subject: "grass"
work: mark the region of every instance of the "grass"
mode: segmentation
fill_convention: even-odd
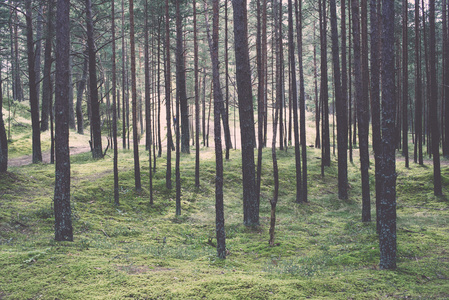
[[[379,253],[375,222],[362,223],[359,163],[349,164],[350,199],[346,201],[337,200],[337,164],[334,158],[323,179],[320,174],[320,151],[309,147],[309,204],[295,204],[294,175],[294,152],[292,148],[278,153],[280,172],[280,196],[277,212],[275,247],[268,246],[270,209],[269,200],[272,196],[271,149],[265,149],[260,216],[260,226],[252,228],[243,227],[241,169],[240,151],[231,151],[231,159],[224,162],[225,186],[224,190],[227,260],[216,258],[215,239],[214,174],[214,155],[212,150],[203,148],[201,155],[201,188],[194,187],[194,155],[182,155],[182,216],[175,216],[175,191],[165,189],[165,157],[159,158],[154,176],[154,205],[149,205],[148,168],[147,152],[140,148],[143,190],[140,194],[134,191],[133,153],[127,150],[119,150],[120,190],[120,207],[113,205],[112,158],[108,156],[100,160],[92,160],[89,152],[72,156],[72,173],[71,200],[75,242],[54,242],[52,198],[54,186],[54,166],[42,164],[10,168],[9,172],[0,177],[0,299],[203,299],[314,299],[449,298],[449,205],[446,197],[433,197],[432,167],[412,164],[408,170],[398,163],[397,201],[398,221],[398,268],[394,271],[378,270]],[[442,170],[444,195],[448,195],[449,168],[445,165]],[[370,170],[372,181],[372,204],[374,200],[374,170]],[[374,203],[371,215],[375,218]]]

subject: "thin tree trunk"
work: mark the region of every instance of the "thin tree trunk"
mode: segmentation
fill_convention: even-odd
[[[193,0],[193,17],[194,39],[194,80],[195,106],[195,145],[196,149],[195,154],[195,185],[198,189],[200,186],[200,137],[199,139],[200,133],[200,116],[199,93],[199,77],[198,70],[199,72],[198,61],[198,53],[197,30],[197,21],[196,4],[196,0]]]
[[[430,28],[429,37],[429,65],[431,87],[430,92],[430,100],[429,98],[430,105],[429,110],[430,108],[431,135],[434,172],[434,194],[438,196],[442,195],[442,185],[441,180],[440,159],[439,146],[440,138],[437,111],[437,99],[438,95],[436,69],[436,60],[435,18],[435,0],[429,0],[429,30]]]
[[[421,59],[421,53],[420,28],[420,24],[419,17],[420,19],[419,8],[419,0],[415,0],[415,65],[416,63],[415,70],[416,75],[415,84],[415,124],[416,122],[415,131],[414,162],[423,165],[423,153],[422,149],[423,141],[423,132],[422,127],[423,123],[422,118],[423,113],[422,94],[422,82]]]
[[[53,14],[54,0],[48,0],[47,7],[47,26],[45,43],[44,64],[42,90],[41,120],[40,129],[43,132],[48,130],[49,126],[49,114],[50,98],[51,96],[49,87],[51,83],[51,74],[52,56],[51,54],[52,50],[53,28]]]
[[[352,0],[352,15],[353,29],[354,61],[354,67],[355,81],[357,105],[357,112],[359,131],[359,145],[361,170],[362,188],[362,222],[368,222],[371,220],[370,207],[369,178],[368,170],[369,166],[368,139],[368,113],[365,107],[368,105],[367,100],[363,96],[362,73],[362,65],[360,35],[359,5],[358,0]]]
[[[329,127],[328,88],[328,79],[327,56],[327,28],[326,5],[326,1],[324,0],[320,2],[319,8],[320,16],[320,29],[321,51],[321,90],[322,112],[323,117],[322,120],[322,175],[324,175],[324,166],[330,166],[330,140]]]
[[[3,101],[2,78],[1,67],[0,70],[0,173],[4,173],[7,171],[8,161],[8,141],[5,127],[4,123],[2,110],[3,108]],[[1,60],[0,63],[1,65]]]
[[[298,99],[297,90],[296,73],[295,52],[295,48],[293,34],[293,13],[292,0],[288,0],[288,32],[289,54],[290,62],[289,62],[291,73],[292,82],[291,86],[291,90],[293,101],[294,136],[295,150],[295,159],[296,181],[296,202],[299,203],[303,202],[302,191],[302,185],[301,162],[300,145],[299,130],[298,126],[299,122],[298,113]]]
[[[31,111],[32,127],[32,159],[33,163],[42,162],[41,143],[40,133],[39,118],[39,106],[36,85],[35,59],[32,23],[32,15],[31,0],[27,0],[26,3],[27,46],[28,61],[29,87],[30,107]]]
[[[138,147],[139,143],[137,123],[137,104],[136,71],[135,43],[134,38],[134,5],[133,7],[134,0],[129,0],[130,26],[130,46],[131,70],[132,92],[132,118],[133,142],[134,164],[135,188],[137,192],[141,192],[140,164],[139,159],[139,151]]]
[[[111,20],[112,42],[112,98],[113,96],[112,111],[113,114],[112,119],[113,143],[114,155],[113,162],[114,184],[114,201],[115,205],[119,206],[119,189],[118,166],[118,152],[117,129],[117,94],[116,81],[117,83],[116,74],[116,44],[115,37],[116,39],[115,28],[115,1],[111,1]]]
[[[402,154],[405,159],[405,167],[408,168],[409,166],[408,139],[408,0],[403,0],[402,6],[403,4],[402,31],[402,75],[403,87],[402,100],[403,98],[402,107]]]
[[[148,30],[149,32],[148,17],[148,0],[145,0],[145,30],[144,37],[145,41],[144,54],[144,59],[145,85],[145,97],[146,115],[145,113],[146,121],[146,127],[148,138],[148,144],[149,171],[149,181],[150,201],[150,205],[154,204],[153,203],[153,186],[152,181],[153,177],[152,158],[152,148],[153,140],[152,136],[151,102],[151,93],[150,89],[151,83],[150,72],[149,41],[149,37]]]
[[[87,37],[89,64],[89,77],[90,95],[91,117],[91,128],[93,139],[91,142],[92,144],[92,155],[94,159],[102,158],[103,156],[102,150],[101,131],[100,108],[99,104],[97,84],[96,65],[96,52],[94,42],[93,23],[91,5],[91,0],[86,0],[86,8],[87,30]]]
[[[347,162],[347,119],[346,96],[342,91],[341,84],[340,63],[339,59],[338,36],[336,5],[335,0],[330,0],[331,29],[332,31],[332,51],[334,76],[335,94],[335,98],[337,114],[338,154],[338,181],[339,199],[346,200],[348,197],[348,185]]]
[[[169,13],[169,1],[167,0],[165,2],[165,38],[166,56],[165,79],[166,112],[167,132],[167,158],[166,181],[166,189],[172,189],[171,174],[171,147],[172,143],[171,124],[170,101],[171,103],[171,91],[170,56],[170,28],[169,24],[170,20]]]

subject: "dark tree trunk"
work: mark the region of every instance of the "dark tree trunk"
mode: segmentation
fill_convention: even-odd
[[[77,123],[77,130],[78,134],[83,134],[84,132],[82,104],[83,94],[86,86],[88,71],[88,52],[87,47],[84,53],[84,59],[82,73],[83,71],[82,76],[78,84],[77,91],[76,113]]]
[[[258,107],[258,145],[257,168],[257,187],[256,189],[258,202],[260,203],[260,187],[261,183],[262,163],[262,150],[264,145],[263,136],[264,110],[265,86],[265,74],[264,55],[265,57],[264,49],[262,46],[262,14],[266,14],[266,1],[263,1],[262,13],[261,11],[260,2],[261,1],[257,1],[257,61],[258,83],[258,101],[257,99]]]
[[[70,57],[70,22],[69,18],[70,4],[70,0],[57,0],[57,7],[56,30],[56,64],[55,87],[55,119],[56,124],[55,137],[55,156],[56,160],[55,169],[54,212],[55,216],[55,241],[73,241],[73,234],[71,217],[70,196],[70,161],[69,138],[69,113],[68,109],[69,95]]]
[[[43,12],[43,8],[41,5],[38,9],[36,20],[36,32],[35,51],[34,56],[35,54],[35,64],[34,68],[35,72],[36,92],[38,99],[38,104],[39,102],[40,87],[41,75],[41,63],[42,41],[42,36],[43,18],[42,20]]]
[[[51,77],[52,53],[53,27],[53,14],[54,0],[48,0],[47,9],[47,26],[45,43],[44,64],[42,90],[41,120],[40,129],[43,132],[48,130],[49,126],[49,114],[50,100],[51,96],[50,93]]]
[[[93,138],[91,142],[92,146],[92,155],[94,159],[103,158],[101,135],[100,105],[99,104],[97,83],[96,64],[96,51],[94,41],[94,29],[93,24],[92,13],[91,0],[86,0],[86,9],[87,31],[87,43],[88,47],[89,67],[89,81],[90,95],[91,117],[91,129]]]
[[[415,0],[415,65],[416,63],[415,70],[416,75],[415,84],[415,136],[414,159],[415,163],[419,162],[420,165],[423,165],[423,153],[422,149],[423,143],[422,117],[423,113],[422,92],[422,82],[421,59],[421,54],[420,27],[419,0]]]
[[[307,176],[307,158],[306,123],[306,119],[305,112],[306,114],[305,99],[304,74],[303,67],[304,65],[302,52],[303,54],[302,39],[303,41],[302,28],[302,3],[295,0],[296,23],[297,35],[298,51],[299,73],[300,91],[299,95],[300,107],[300,138],[302,150],[302,181],[301,198],[302,202],[308,202],[308,189],[307,185],[308,181]]]
[[[132,118],[133,142],[134,164],[135,188],[137,192],[141,192],[140,164],[139,159],[139,148],[138,150],[139,142],[137,122],[137,89],[136,68],[135,45],[134,20],[134,7],[133,5],[134,1],[130,0],[129,3],[130,25],[130,48],[131,68],[132,102]]]
[[[116,81],[117,83],[116,74],[116,46],[115,17],[115,1],[111,1],[111,15],[112,47],[112,96],[113,100],[112,107],[112,125],[113,147],[114,155],[113,162],[114,184],[114,201],[115,205],[119,206],[119,189],[118,166],[118,152],[117,129],[117,94]]]
[[[126,57],[125,38],[125,34],[124,11],[124,0],[122,0],[121,5],[121,10],[122,14],[121,14],[122,36],[121,42],[122,46],[122,78],[122,148],[126,150],[126,146],[127,118],[127,107],[126,103],[129,103],[128,99],[127,99],[125,104],[125,94],[127,89],[126,80],[127,80],[126,75]]]
[[[314,69],[314,75],[315,97],[315,128],[316,132],[315,141],[315,148],[321,148],[320,127],[320,118],[321,114],[320,109],[320,102],[318,90],[318,82],[317,77],[318,79],[317,64],[317,50],[316,43],[314,43],[313,61]],[[313,39],[315,42],[316,38],[316,34],[315,36],[316,28],[314,23],[313,32]]]
[[[332,52],[334,76],[335,96],[337,115],[337,127],[338,159],[338,183],[339,199],[346,200],[348,197],[348,185],[347,162],[347,118],[346,99],[346,95],[342,93],[341,84],[340,63],[339,59],[338,34],[337,22],[336,5],[335,0],[330,0],[331,32],[332,30]]]
[[[369,167],[368,136],[368,126],[369,118],[367,108],[369,100],[364,97],[362,81],[362,64],[360,36],[360,29],[359,6],[358,0],[352,0],[352,11],[353,33],[354,57],[354,68],[357,108],[357,112],[359,135],[359,144],[362,187],[362,221],[367,222],[371,220],[370,208],[369,175],[368,171]],[[364,71],[367,72],[366,68]]]
[[[162,146],[161,127],[161,123],[160,119],[161,113],[161,97],[160,86],[161,80],[160,75],[161,71],[160,67],[161,63],[160,61],[161,53],[161,21],[160,19],[158,26],[158,36],[157,57],[157,92],[158,102],[157,123],[158,147],[159,145],[158,152],[158,157],[162,157]]]
[[[171,85],[170,62],[170,28],[169,24],[170,20],[169,13],[169,1],[167,0],[165,2],[165,45],[166,49],[165,80],[165,95],[166,109],[167,143],[167,158],[166,181],[166,189],[172,189],[171,174],[171,147],[172,143],[171,122],[171,111],[170,107],[171,97]]]
[[[322,161],[322,174],[324,177],[324,166],[330,166],[330,135],[329,128],[328,87],[328,79],[327,56],[327,29],[326,4],[325,0],[319,2],[320,24],[320,30],[321,52],[321,91],[322,115]]]
[[[440,135],[439,131],[437,106],[438,90],[436,66],[436,55],[435,24],[435,0],[429,0],[429,60],[430,82],[431,83],[429,104],[431,128],[431,136],[432,148],[434,171],[434,194],[438,196],[442,195],[441,171],[440,168],[440,156],[439,149]]]
[[[14,14],[13,35],[14,53],[12,61],[14,61],[13,70],[13,99],[20,102],[24,100],[24,97],[21,76],[21,70],[19,60],[19,43],[18,26],[19,28],[18,10],[14,9],[13,15]]]
[[[383,192],[380,202],[380,232],[379,236],[380,254],[380,269],[396,269],[396,183],[395,160],[395,137],[394,118],[395,114],[394,77],[394,0],[383,0],[382,14],[383,18],[382,27],[382,117],[382,179]]]
[[[375,164],[375,178],[376,200],[376,221],[377,233],[380,229],[379,218],[379,211],[382,188],[381,181],[381,129],[380,106],[380,89],[379,85],[380,81],[380,67],[379,62],[380,54],[379,21],[377,7],[377,0],[370,0],[371,37],[371,47],[370,51],[371,57],[371,109],[372,123],[373,145]]]
[[[443,10],[442,8],[443,15],[442,19],[443,41],[443,92],[444,114],[444,126],[443,155],[447,158],[449,158],[449,36],[448,19],[447,15],[448,13],[447,4],[448,0],[443,0]]]
[[[176,88],[178,101],[180,102],[181,117],[181,151],[184,153],[190,153],[189,142],[189,109],[187,100],[185,67],[184,58],[183,36],[182,19],[182,15],[180,11],[180,5],[179,1],[176,1],[176,69]],[[176,119],[178,119],[180,115],[175,115]]]
[[[197,28],[196,0],[193,0],[193,19],[194,41],[194,83],[195,89],[194,87],[195,105],[195,148],[196,146],[195,153],[195,185],[198,189],[200,186],[200,126],[200,116],[199,93],[199,78],[198,55]]]
[[[352,127],[352,115],[353,117],[352,108],[352,70],[352,58],[351,54],[352,44],[352,29],[351,20],[352,22],[351,13],[351,0],[348,0],[349,7],[348,8],[348,29],[349,27],[348,34],[349,43],[348,60],[348,74],[349,72],[348,81],[348,134],[349,156],[349,161],[353,164],[353,150]],[[355,119],[354,122],[355,124]]]
[[[7,171],[8,161],[8,141],[5,127],[4,123],[2,110],[3,106],[3,94],[2,87],[1,68],[0,71],[0,173],[4,173]]]
[[[279,140],[280,150],[284,150],[284,126],[283,122],[284,118],[284,108],[285,104],[284,99],[285,94],[284,93],[284,72],[283,43],[283,33],[282,29],[283,25],[283,9],[282,4],[280,0],[276,3],[278,3],[279,8],[278,9],[279,13],[277,17],[278,26],[277,24],[278,36],[277,42],[279,49],[279,55],[278,68],[279,68],[276,81],[279,82],[276,90],[278,99],[280,99],[279,120]]]
[[[181,104],[184,100],[183,97],[187,98],[186,97],[185,88],[185,72],[184,76],[180,74],[184,71],[179,69],[184,69],[183,57],[179,57],[184,55],[178,52],[176,54],[176,110],[174,114],[175,136],[176,134],[176,149],[175,156],[176,154],[175,165],[176,199],[176,214],[177,216],[181,215],[181,190],[180,167],[180,140],[181,136],[180,127],[180,108]],[[180,23],[180,5],[179,1],[176,1],[176,23],[177,31],[181,27]],[[179,36],[177,36],[177,51],[181,48],[182,50],[182,38],[180,47],[179,44]],[[188,117],[185,125],[188,133]],[[189,138],[187,133],[187,140],[186,138],[187,146],[189,143]],[[187,112],[181,112],[188,115],[188,107],[186,107]],[[179,61],[182,60],[182,63]]]
[[[216,227],[217,249],[217,254],[219,258],[226,259],[225,229],[224,224],[223,186],[223,158],[221,136],[221,126],[220,124],[221,108],[224,104],[220,85],[219,72],[218,45],[219,35],[218,37],[219,23],[219,0],[213,0],[213,24],[212,43],[210,40],[210,51],[213,68],[213,80],[214,102],[214,136],[215,146],[216,166],[215,189],[216,211]]]
[[[32,15],[31,0],[26,0],[26,16],[27,38],[28,69],[29,79],[29,92],[31,113],[32,125],[32,159],[33,163],[42,162],[41,143],[40,133],[39,116],[39,108],[38,97],[36,87],[35,57],[34,48],[33,34],[32,23]]]
[[[408,139],[408,82],[408,0],[403,0],[402,6],[403,4],[402,29],[402,79],[403,83],[402,104],[402,154],[405,159],[405,167],[408,168],[409,166]]]
[[[291,80],[292,78],[291,90],[293,101],[293,117],[295,152],[296,185],[296,202],[299,203],[303,201],[302,196],[302,185],[301,162],[300,145],[299,132],[298,123],[299,125],[298,114],[298,99],[297,90],[296,73],[295,52],[295,48],[293,34],[293,13],[292,0],[288,0],[288,32],[289,54],[290,59],[289,63],[291,71]]]
[[[259,224],[259,204],[257,200],[255,176],[254,147],[255,136],[252,97],[251,80],[251,72],[249,60],[248,38],[247,19],[247,4],[246,0],[233,0],[234,14],[234,28],[235,46],[236,68],[236,76],[238,95],[242,153],[243,188],[244,224],[250,226]]]

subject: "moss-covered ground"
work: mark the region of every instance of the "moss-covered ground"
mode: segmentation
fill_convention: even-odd
[[[165,157],[158,158],[154,178],[154,205],[149,204],[148,154],[142,146],[140,153],[143,189],[139,194],[134,191],[133,153],[128,150],[119,150],[120,206],[113,205],[113,182],[111,150],[102,160],[93,160],[89,152],[72,156],[71,172],[72,176],[71,198],[75,242],[54,242],[52,198],[54,187],[54,166],[49,164],[30,165],[10,168],[7,174],[0,175],[0,299],[305,299],[369,299],[402,298],[442,299],[449,298],[449,202],[449,168],[445,162],[442,168],[444,197],[433,196],[433,167],[413,164],[406,170],[398,160],[397,205],[398,269],[393,271],[378,270],[379,253],[375,222],[362,223],[360,181],[358,158],[349,167],[350,197],[348,201],[339,201],[337,190],[337,165],[335,156],[331,166],[326,168],[324,179],[320,174],[320,150],[308,148],[309,190],[309,204],[295,204],[295,177],[293,148],[278,152],[280,175],[280,194],[277,213],[275,247],[268,246],[269,215],[273,186],[270,148],[264,152],[260,226],[252,228],[243,227],[241,168],[240,151],[232,151],[230,160],[224,163],[225,189],[224,193],[227,255],[227,260],[217,260],[215,247],[214,156],[212,149],[203,148],[201,154],[201,188],[194,187],[194,155],[182,155],[181,169],[182,185],[182,216],[175,216],[175,191],[165,188]],[[10,150],[13,158],[30,152],[29,131],[16,124]],[[375,221],[373,168],[371,173],[372,217]],[[13,122],[22,122],[18,114]]]
[[[54,242],[52,200],[54,185],[54,165],[31,165],[14,168],[0,178],[0,299],[121,299],[125,298],[148,299],[162,298],[167,299],[271,299],[324,298],[357,299],[393,298],[449,298],[449,207],[447,199],[432,196],[432,167],[412,165],[408,170],[398,164],[398,268],[394,271],[378,270],[379,253],[375,222],[362,223],[358,164],[349,165],[350,201],[338,201],[336,181],[336,162],[327,168],[325,178],[320,177],[319,151],[309,148],[309,204],[295,204],[293,150],[278,153],[281,183],[276,226],[276,247],[268,246],[269,202],[272,192],[270,149],[265,151],[259,228],[246,228],[242,223],[240,151],[231,151],[231,159],[225,162],[225,213],[228,255],[226,260],[216,259],[214,216],[214,156],[212,150],[203,149],[201,164],[201,188],[194,188],[194,155],[183,155],[181,167],[182,181],[182,216],[175,216],[175,191],[165,189],[165,159],[158,159],[154,182],[154,205],[149,205],[148,168],[147,154],[142,147],[141,156],[143,192],[135,194],[131,151],[120,150],[120,207],[113,205],[112,157],[96,161],[91,159],[90,152],[72,156],[72,212],[75,242]],[[444,194],[448,195],[449,167],[443,167]]]

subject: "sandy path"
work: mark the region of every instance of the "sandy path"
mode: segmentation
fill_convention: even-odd
[[[18,167],[26,165],[32,164],[32,155],[25,155],[27,156],[23,156],[15,158],[10,158],[8,161],[8,167]],[[73,155],[90,151],[90,147],[88,146],[72,146],[74,147],[70,147],[70,154]],[[44,163],[50,163],[50,151],[46,151],[42,153],[43,164]]]

